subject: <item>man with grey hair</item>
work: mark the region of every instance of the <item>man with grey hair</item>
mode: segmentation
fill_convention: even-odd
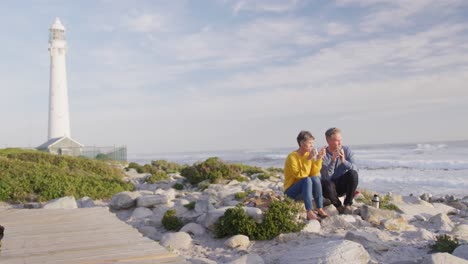
[[[341,214],[350,211],[349,205],[350,207],[353,202],[354,194],[358,185],[358,174],[353,153],[350,148],[346,146],[342,146],[341,130],[337,128],[329,128],[325,134],[328,145],[326,149],[326,154],[323,158],[321,170],[323,195],[326,198],[328,198]],[[345,195],[344,203],[344,207],[338,197]]]

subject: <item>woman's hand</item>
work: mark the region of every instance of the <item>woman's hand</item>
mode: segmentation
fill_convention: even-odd
[[[323,147],[318,154],[317,159],[322,159],[326,154],[326,147]]]

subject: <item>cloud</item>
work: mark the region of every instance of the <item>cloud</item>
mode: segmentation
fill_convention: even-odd
[[[344,24],[333,22],[327,24],[327,33],[334,36],[341,35],[348,33],[350,31],[350,27]]]
[[[281,13],[294,10],[298,7],[298,0],[259,0],[253,1],[245,0],[241,0],[233,3],[232,8],[234,13],[236,14],[243,11],[258,12],[277,13]]]
[[[154,13],[142,13],[144,14],[139,14],[131,16],[126,18],[126,24],[129,30],[136,32],[146,33],[150,32],[159,31],[168,31],[167,17],[160,14]]]

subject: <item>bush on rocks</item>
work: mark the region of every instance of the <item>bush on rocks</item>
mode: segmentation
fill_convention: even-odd
[[[192,166],[185,167],[181,171],[181,175],[185,177],[189,183],[193,184],[197,184],[205,180],[209,180],[210,183],[216,183],[223,179],[231,180],[239,177],[240,175],[239,170],[236,166],[227,164],[218,158],[216,157],[212,157],[201,163],[197,163]]]
[[[179,231],[184,225],[182,221],[176,216],[176,211],[175,209],[171,209],[171,210],[166,211],[162,219],[162,224],[166,230],[177,231]]]
[[[297,214],[299,210],[292,200],[287,199],[283,201],[276,201],[272,202],[267,210],[261,223],[257,223],[250,217],[246,213],[241,204],[236,206],[236,207],[228,209],[222,217],[220,217],[219,222],[216,226],[215,230],[216,236],[220,238],[240,234],[245,235],[254,240],[270,240],[282,233],[299,232],[305,225],[297,222]]]
[[[184,185],[180,183],[176,183],[171,187],[177,190],[183,190],[184,189]]]
[[[165,160],[158,160],[154,161],[151,161],[151,166],[158,170],[161,170],[166,172],[167,173],[174,173],[182,171],[180,170],[185,166],[180,165],[177,163],[173,162],[169,162]]]
[[[160,170],[153,173],[147,179],[146,177],[146,182],[152,184],[153,184],[159,181],[165,180],[169,178],[166,173],[166,172]]]
[[[184,205],[184,207],[188,209],[189,210],[194,210],[196,205],[196,203],[197,202],[193,201],[189,203]]]
[[[252,166],[243,164],[234,164],[232,165],[238,169],[240,173],[250,176],[254,174],[261,173],[265,171],[261,168],[256,166]]]
[[[459,246],[459,242],[457,238],[453,238],[453,240],[451,236],[444,234],[445,235],[440,235],[436,237],[436,239],[435,243],[431,245],[431,248],[433,252],[444,252],[451,253]]]
[[[0,152],[0,200],[10,202],[35,202],[46,201],[66,196],[82,197],[87,196],[93,199],[100,199],[111,198],[113,194],[128,190],[133,190],[134,186],[130,183],[124,182],[122,172],[107,162],[80,157],[65,156],[61,156],[33,150],[13,149],[2,149]]]

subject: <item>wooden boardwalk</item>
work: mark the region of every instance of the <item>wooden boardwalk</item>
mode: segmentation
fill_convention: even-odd
[[[56,263],[65,264],[80,263],[84,264],[105,263],[188,263],[181,257],[168,251],[158,243],[141,235],[138,231],[120,220],[106,208],[101,207],[81,209],[0,209],[0,224],[5,227],[5,233],[0,250],[0,263],[4,264],[29,263],[45,263],[49,264]]]

